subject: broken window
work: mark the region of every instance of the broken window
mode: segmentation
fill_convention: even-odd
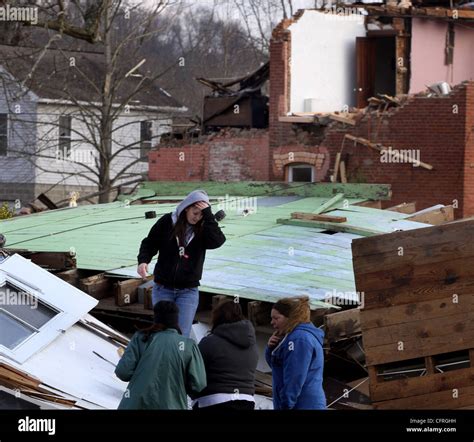
[[[71,116],[59,116],[59,138],[58,142],[60,151],[66,159],[70,154],[71,150]]]
[[[140,124],[140,159],[146,161],[148,160],[148,153],[151,149],[152,145],[152,121],[142,121]]]
[[[8,142],[8,114],[2,113],[0,113],[0,156],[4,156],[7,154]]]
[[[0,344],[11,350],[13,350],[31,336],[36,333],[50,320],[59,313],[28,293],[9,283],[4,283],[0,288],[0,328],[2,332],[0,335]]]

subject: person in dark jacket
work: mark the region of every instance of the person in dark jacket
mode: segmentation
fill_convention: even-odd
[[[207,193],[201,189],[192,192],[179,204],[174,212],[163,215],[151,229],[147,237],[142,241],[138,257],[138,274],[143,278],[147,278],[148,265],[158,251],[158,260],[154,270],[154,286],[152,292],[153,306],[160,300],[174,301],[178,306],[180,312],[179,323],[184,336],[189,336],[199,300],[198,287],[202,274],[205,255],[207,249],[215,249],[223,245],[226,239],[218,225],[211,210]]]
[[[233,301],[227,301],[217,306],[213,313],[211,333],[200,341],[199,346],[205,364],[207,380],[207,387],[194,397],[193,409],[211,410],[216,409],[234,409],[239,410],[254,409],[255,405],[254,395],[255,391],[255,376],[258,359],[255,331],[250,321],[244,319],[240,304]]]
[[[188,409],[187,394],[195,395],[206,386],[206,377],[204,363],[198,347],[194,340],[182,336],[178,323],[178,308],[175,303],[168,301],[159,301],[154,308],[154,324],[149,328],[136,333],[131,340],[117,366],[115,372],[119,379],[130,382],[120,404],[118,409]]]
[[[326,399],[322,385],[324,360],[323,348],[324,332],[312,324],[310,320],[310,309],[308,297],[281,298],[273,307],[271,311],[271,323],[276,331],[269,340],[265,353],[266,360],[272,369],[273,395],[274,410],[299,409],[326,409]]]

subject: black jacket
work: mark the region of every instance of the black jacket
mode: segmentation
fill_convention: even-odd
[[[203,217],[203,227],[202,234],[194,237],[184,249],[184,253],[181,257],[176,239],[172,234],[173,226],[171,213],[163,215],[151,229],[147,237],[142,241],[138,257],[138,263],[149,263],[157,252],[159,252],[157,263],[154,270],[154,281],[170,288],[189,288],[198,286],[201,279],[206,249],[215,249],[221,246],[226,239],[212,213],[211,208],[208,207],[202,211]]]
[[[255,391],[255,375],[258,362],[258,353],[254,327],[247,319],[238,322],[227,324],[222,324],[215,328],[214,332],[200,340],[199,347],[205,364],[207,380],[207,387],[196,396],[198,397],[219,393],[238,393],[254,395]]]

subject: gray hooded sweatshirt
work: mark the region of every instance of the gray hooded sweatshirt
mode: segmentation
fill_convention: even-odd
[[[258,353],[254,328],[250,321],[244,320],[228,324],[222,324],[215,328],[214,332],[202,339],[198,345],[204,360],[207,378],[207,386],[197,397],[220,393],[236,393],[253,395],[255,391],[255,376],[258,359]]]

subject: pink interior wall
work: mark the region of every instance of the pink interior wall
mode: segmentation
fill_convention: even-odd
[[[474,29],[469,29],[455,25],[455,42],[453,67],[444,65],[445,53],[446,35],[448,24],[440,21],[421,19],[413,19],[412,23],[411,56],[411,70],[410,93],[416,93],[425,90],[427,85],[442,81],[445,81],[452,85],[474,78],[474,52],[472,48],[474,33]]]

